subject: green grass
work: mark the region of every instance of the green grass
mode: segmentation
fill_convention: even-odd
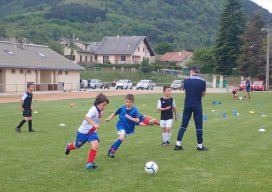
[[[203,99],[204,113],[208,116],[208,120],[204,123],[204,143],[210,150],[206,152],[197,152],[195,130],[193,122],[191,122],[183,140],[184,151],[173,151],[174,144],[180,122],[174,122],[171,143],[170,147],[161,147],[161,130],[158,126],[142,127],[137,127],[134,135],[128,137],[117,152],[115,159],[109,159],[106,155],[107,149],[117,137],[115,128],[116,118],[107,124],[102,121],[99,133],[101,141],[96,162],[99,166],[98,169],[89,171],[84,168],[89,148],[87,144],[79,150],[72,151],[68,157],[63,154],[66,143],[75,139],[77,129],[93,100],[87,99],[55,101],[34,101],[33,107],[38,113],[34,115],[33,125],[36,132],[32,133],[27,132],[27,125],[23,126],[21,134],[16,133],[14,129],[21,119],[18,103],[0,104],[1,111],[0,116],[1,125],[0,136],[1,144],[0,149],[1,153],[0,158],[0,191],[66,191],[94,191],[98,192],[119,191],[170,191],[193,192],[228,191],[251,192],[272,191],[271,174],[272,170],[271,141],[272,122],[271,93],[253,93],[252,100],[233,101],[231,94],[209,94]],[[155,113],[156,103],[160,95],[136,96],[136,104],[141,112],[154,116],[158,118],[160,113]],[[116,110],[123,102],[123,97],[110,97],[110,103],[103,115],[103,119]],[[159,166],[159,172],[154,175],[149,175],[144,172],[144,164],[150,160],[154,160]],[[180,114],[181,112],[184,98],[184,94],[174,94]],[[241,115],[235,118],[231,112],[235,108]],[[221,101],[222,105],[212,105],[212,101]],[[75,102],[76,106],[72,108],[68,106],[71,101]],[[68,126],[61,128],[57,126],[63,122]],[[257,132],[261,128],[268,130],[263,133]],[[225,111],[228,118],[222,118]],[[254,115],[248,112],[255,111]],[[261,117],[264,113],[267,117]]]

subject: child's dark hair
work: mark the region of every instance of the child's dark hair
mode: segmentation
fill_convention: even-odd
[[[132,94],[127,94],[125,98],[126,99],[130,100],[130,101],[134,102],[134,95]]]
[[[29,87],[34,86],[34,83],[27,83],[27,88],[31,88]]]
[[[99,93],[96,98],[94,104],[95,106],[100,104],[104,102],[107,102],[107,105],[109,103],[109,99],[102,93]]]
[[[163,92],[165,92],[168,88],[172,88],[169,86],[164,86],[163,88]]]

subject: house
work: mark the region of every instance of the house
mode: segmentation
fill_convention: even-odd
[[[163,55],[160,57],[160,61],[167,62],[172,62],[176,63],[177,66],[183,66],[187,65],[188,61],[189,62],[193,55],[193,51],[183,50],[179,52],[167,52]]]
[[[31,82],[36,84],[36,91],[59,90],[76,90],[79,88],[80,76],[80,71],[84,70],[84,68],[66,58],[50,49],[46,46],[30,44],[27,44],[22,41],[18,44],[14,39],[10,41],[0,41],[0,92],[7,93],[13,93],[22,92],[26,90],[27,83]]]
[[[150,57],[155,56],[155,54],[150,44],[145,36],[118,36],[114,37],[104,37],[100,44],[96,50],[95,52],[97,60],[97,63],[102,63],[123,64],[138,64],[142,62],[145,58],[150,59]]]
[[[64,56],[68,58],[73,61],[75,61],[79,64],[89,64],[96,63],[95,52],[99,45],[99,42],[85,42],[77,40],[62,38],[57,42],[62,45],[64,49]]]
[[[104,37],[101,42],[84,42],[76,40],[71,40],[63,38],[58,41],[64,48],[64,55],[69,58],[73,60],[77,61],[78,64],[98,63],[127,64],[138,64],[142,62],[145,57],[149,59],[155,55],[155,54],[150,44],[145,36],[118,36],[120,35],[114,37],[110,36]]]

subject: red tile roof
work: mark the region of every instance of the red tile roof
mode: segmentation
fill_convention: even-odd
[[[182,62],[186,59],[188,59],[193,56],[191,55],[194,54],[190,51],[186,51],[184,50],[180,52],[167,52],[163,55],[161,56],[160,60],[166,62]]]

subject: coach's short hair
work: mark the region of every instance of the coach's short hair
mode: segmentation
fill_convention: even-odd
[[[165,92],[168,88],[172,88],[168,85],[163,87],[163,92]]]
[[[132,94],[127,94],[125,98],[126,99],[127,99],[134,102],[134,95]]]
[[[109,99],[102,93],[99,93],[96,98],[94,104],[95,106],[100,104],[104,102],[107,102],[107,105],[109,103]]]

